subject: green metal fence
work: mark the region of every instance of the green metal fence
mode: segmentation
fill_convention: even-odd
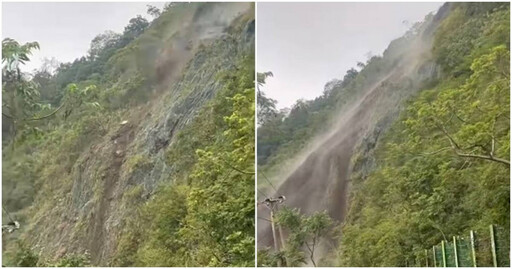
[[[510,265],[510,234],[509,229],[506,229],[502,227],[496,226],[494,226],[495,230],[496,250],[497,258],[498,256],[497,265],[499,267],[509,267]]]
[[[490,225],[488,231],[471,231],[467,237],[463,236],[455,236],[449,240],[444,240],[437,245],[432,247],[432,249],[425,250],[424,261],[418,265],[430,267],[510,267],[510,253],[509,230],[502,227],[498,227],[494,225]]]

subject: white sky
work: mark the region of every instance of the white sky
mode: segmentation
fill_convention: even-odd
[[[2,7],[2,38],[10,37],[21,43],[35,41],[39,42],[41,49],[34,51],[30,61],[21,69],[28,72],[41,67],[42,59],[54,57],[60,62],[69,62],[86,54],[92,39],[97,35],[107,30],[111,30],[120,33],[124,30],[130,19],[140,14],[150,20],[152,19],[146,13],[148,3],[161,9],[166,2],[131,2],[123,3],[119,2],[103,3],[96,2],[68,3],[62,2],[38,3],[3,2]]]
[[[267,84],[263,89],[268,96],[277,100],[279,108],[289,107],[299,99],[312,99],[322,94],[325,83],[334,78],[342,79],[347,70],[355,66],[358,61],[366,62],[367,58],[366,54],[371,51],[373,55],[381,55],[391,41],[403,35],[413,22],[422,21],[427,14],[438,9],[443,2],[419,3],[383,3],[257,3],[257,68],[259,72],[272,71],[275,77],[267,79]]]

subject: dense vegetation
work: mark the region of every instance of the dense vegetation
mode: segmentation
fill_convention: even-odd
[[[29,247],[22,243],[18,242],[18,249],[15,253],[13,257],[8,257],[11,259],[7,262],[12,266],[21,267],[85,267],[90,266],[90,263],[88,255],[67,255],[55,261],[49,261],[43,259]]]
[[[3,204],[13,219],[20,222],[22,228],[4,236],[3,266],[82,266],[104,264],[130,266],[252,266],[254,262],[254,59],[249,40],[241,41],[254,18],[250,10],[226,26],[224,38],[220,41],[196,42],[186,51],[169,51],[173,43],[189,37],[182,27],[184,21],[194,21],[215,11],[214,4],[196,3],[166,4],[164,11],[149,6],[148,13],[156,18],[150,22],[140,16],[132,18],[122,34],[106,32],[94,38],[87,56],[58,66],[45,66],[34,74],[20,73],[19,66],[30,59],[30,50],[39,48],[37,43],[20,44],[9,38],[3,42]],[[182,117],[172,143],[155,139],[155,144],[162,153],[157,155],[144,140],[146,130],[153,131],[155,122],[166,119],[170,110]],[[165,167],[172,167],[172,172],[157,178],[156,182],[146,182],[150,169],[158,163]],[[113,257],[101,257],[94,243],[100,240],[110,240],[107,246],[114,249]],[[105,182],[113,178],[124,188],[114,200]],[[107,221],[118,218],[116,228],[106,235],[103,231]],[[100,215],[114,202],[117,208],[104,218]],[[123,139],[134,139],[129,148]],[[133,130],[140,130],[137,137],[130,136]],[[184,109],[189,109],[193,112],[185,115]],[[183,69],[174,68],[182,63]],[[226,4],[219,9],[232,7]],[[230,53],[230,58],[220,53]]]
[[[338,253],[330,253],[327,265],[358,266],[389,266],[424,265],[424,251],[439,243],[442,239],[457,235],[466,235],[470,229],[486,232],[491,223],[505,228],[508,239],[510,186],[509,169],[510,131],[509,118],[510,78],[509,74],[510,28],[509,3],[456,3],[444,5],[439,12],[449,16],[426,16],[426,22],[434,20],[435,24],[417,24],[403,37],[392,42],[382,56],[376,56],[348,72],[342,80],[333,80],[326,84],[324,94],[312,101],[299,100],[290,110],[276,111],[275,100],[267,99],[262,91],[258,96],[259,113],[258,140],[258,171],[273,176],[311,142],[313,138],[329,129],[332,121],[366,86],[371,85],[394,67],[394,63],[403,56],[401,52],[414,37],[415,33],[433,31],[432,52],[419,60],[436,66],[436,75],[424,81],[400,82],[384,86],[394,88],[398,98],[403,98],[405,92],[418,85],[419,93],[401,102],[401,113],[374,123],[378,132],[362,139],[352,158],[351,191],[348,217],[335,232],[340,233]],[[278,262],[268,251],[260,250],[263,265],[274,265]],[[258,180],[258,187],[264,192],[269,190],[267,180]],[[264,85],[265,79],[271,79],[272,73],[268,72],[259,75],[260,85]],[[307,251],[301,254],[304,259],[308,258]]]
[[[447,237],[466,234],[470,229],[485,230],[492,223],[508,229],[510,222],[510,162],[510,136],[509,115],[510,87],[509,62],[510,44],[509,35],[510,13],[508,4],[453,4],[450,14],[436,31],[433,49],[433,56],[442,69],[442,77],[430,88],[425,89],[408,104],[407,108],[379,143],[376,152],[377,168],[366,178],[359,175],[353,175],[353,194],[349,216],[342,232],[340,259],[341,265],[362,266],[401,266],[413,264],[424,255],[424,251]]]
[[[278,252],[274,251],[268,248],[258,250],[258,267],[275,267],[277,266],[296,267],[308,264],[317,267],[314,257],[318,250],[322,238],[331,237],[333,233],[331,229],[333,222],[326,212],[318,212],[310,216],[302,215],[298,209],[292,209],[285,207],[276,214],[276,224],[281,230],[285,228],[288,232],[286,240],[282,237],[280,243],[282,247]]]

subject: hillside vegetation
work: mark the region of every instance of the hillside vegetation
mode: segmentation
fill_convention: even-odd
[[[3,266],[252,266],[254,262],[254,8],[250,3],[170,3],[161,11],[152,8],[155,19],[150,22],[139,16],[132,19],[122,34],[107,32],[95,38],[87,55],[70,63],[61,64],[54,73],[44,69],[31,76],[23,74],[5,79],[9,72],[4,68],[3,121],[3,204],[10,216],[4,211],[3,219],[13,218],[20,223],[20,229],[4,235]],[[11,47],[22,51],[27,47],[12,41],[3,41],[4,62],[8,62],[5,52]]]
[[[341,140],[351,127],[343,125],[346,115],[350,116],[351,106],[374,87],[376,94],[363,97],[361,113],[370,110],[364,132],[358,134],[355,148],[346,150],[345,154],[350,154],[350,165],[335,175],[329,175],[341,182],[347,173],[347,183],[343,189],[331,189],[324,192],[338,200],[343,200],[347,190],[346,206],[342,203],[333,208],[328,199],[298,203],[303,213],[311,214],[311,207],[321,211],[326,210],[338,224],[331,233],[324,233],[324,254],[320,245],[315,264],[333,266],[391,266],[424,265],[424,251],[431,248],[445,238],[468,234],[469,230],[486,231],[491,223],[505,229],[508,237],[510,185],[509,146],[510,132],[509,118],[510,78],[509,74],[510,28],[509,3],[447,3],[441,7],[435,15],[427,15],[423,23],[417,23],[402,37],[391,42],[382,56],[376,56],[348,71],[342,79],[334,79],[326,84],[324,94],[313,100],[300,100],[289,110],[276,111],[274,100],[266,98],[260,91],[258,102],[259,119],[264,119],[258,128],[258,171],[268,176],[269,180],[259,179],[258,186],[263,193],[273,193],[270,181],[275,185],[284,182],[277,190],[283,195],[294,183],[286,184],[294,176],[314,171],[305,165],[316,158],[323,161],[321,150],[332,150],[333,153],[324,152],[325,156],[336,156],[337,137]],[[309,252],[303,245],[291,250],[294,238],[290,238],[284,252],[269,257],[267,250],[261,248],[258,263],[263,266],[276,265],[276,259],[299,261],[298,265],[309,264]],[[272,73],[262,73],[259,78],[260,86],[271,77]],[[393,70],[409,65],[403,76],[393,74]],[[289,203],[295,203],[293,190],[286,193]],[[343,124],[337,133],[330,132],[338,123]],[[318,173],[315,178],[308,178],[322,184]],[[266,239],[258,232],[258,241]],[[302,260],[295,255],[302,251]],[[329,142],[317,145],[323,139]]]
[[[447,237],[467,234],[472,229],[486,232],[489,224],[496,224],[508,230],[510,223],[510,124],[510,73],[510,41],[509,36],[510,12],[508,4],[453,4],[450,13],[435,32],[432,55],[441,68],[441,77],[409,102],[397,120],[380,140],[375,150],[375,169],[366,176],[356,172],[351,177],[353,186],[349,214],[342,230],[340,259],[341,265],[362,266],[403,266],[417,262],[424,254],[424,250],[432,247]],[[353,161],[356,167],[364,162],[356,156]]]

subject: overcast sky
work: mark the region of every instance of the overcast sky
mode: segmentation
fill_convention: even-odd
[[[150,4],[162,8],[165,2],[152,3],[148,2],[108,3],[97,3],[93,2],[83,3],[44,3],[40,2],[34,3],[3,2],[2,7],[2,38],[10,37],[21,43],[35,41],[39,42],[41,49],[33,54],[31,61],[21,69],[29,72],[41,66],[43,58],[55,57],[60,62],[69,62],[86,54],[92,39],[97,35],[107,30],[111,30],[121,33],[131,18],[140,14],[149,20],[150,18],[146,13],[146,5]]]
[[[290,107],[298,99],[312,99],[322,94],[325,83],[334,78],[342,78],[348,69],[355,66],[358,61],[366,62],[369,51],[374,55],[380,55],[392,40],[401,36],[407,31],[413,22],[422,21],[428,13],[435,11],[441,6],[443,2],[417,3],[257,3],[257,68],[258,72],[273,71],[274,77],[267,80],[267,85],[263,88],[268,96],[277,100],[279,108]]]

